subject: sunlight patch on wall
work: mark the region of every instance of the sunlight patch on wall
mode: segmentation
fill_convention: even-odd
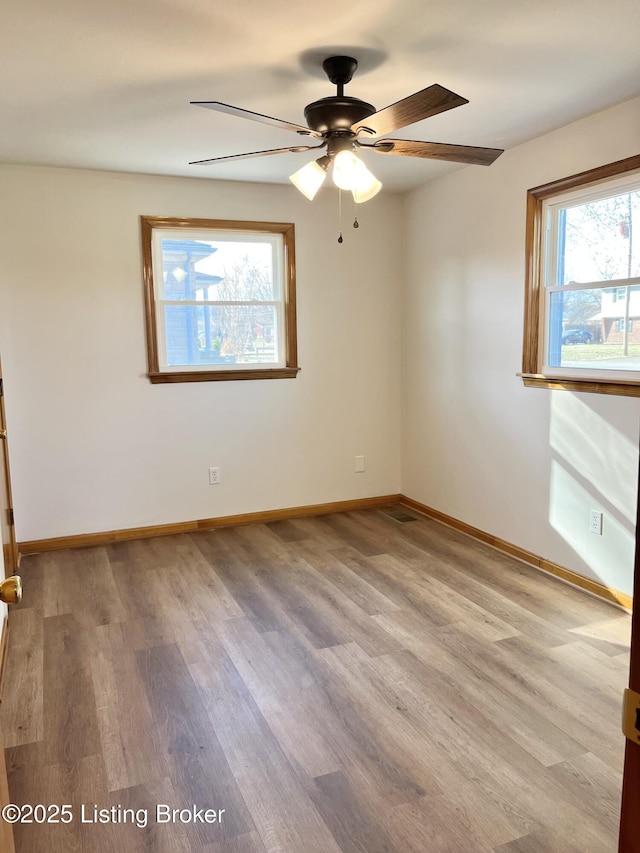
[[[551,467],[550,498],[550,524],[572,548],[588,568],[593,577],[609,587],[631,594],[630,581],[632,574],[635,541],[633,529],[610,512],[599,502],[596,489],[588,490],[559,462],[554,460]],[[598,537],[588,531],[588,515],[590,509],[599,509],[605,512],[603,535]]]
[[[631,524],[635,525],[636,505],[636,473],[638,469],[638,449],[627,437],[588,406],[575,394],[564,392],[551,394],[550,445],[579,474],[593,486],[593,496],[600,495],[621,513]]]

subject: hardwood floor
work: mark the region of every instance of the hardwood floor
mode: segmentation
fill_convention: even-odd
[[[619,722],[622,693],[627,681],[630,619],[625,613],[423,517],[401,524],[386,510],[368,510],[35,555],[22,560],[25,600],[11,615],[11,639],[0,715],[12,802],[71,805],[74,820],[67,824],[15,824],[16,853],[135,853],[139,851],[225,853],[612,853],[616,848],[623,748]],[[216,823],[156,821],[157,803],[176,809],[216,809]]]

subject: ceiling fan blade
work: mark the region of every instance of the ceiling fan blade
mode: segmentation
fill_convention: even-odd
[[[405,98],[352,125],[351,130],[357,133],[361,131],[376,136],[392,132],[411,124],[456,107],[466,104],[468,100],[437,84],[433,85]]]
[[[272,126],[296,132],[302,135],[308,135],[318,137],[322,137],[320,134],[306,127],[241,108],[219,102],[189,102],[193,105],[196,105],[231,115],[271,125]]]
[[[296,153],[325,148],[324,144],[317,146],[299,146],[251,152],[239,154],[229,155],[197,161],[191,161],[188,165],[204,165],[222,161],[232,160],[247,159],[255,157],[285,153]]]
[[[378,153],[449,161],[475,165],[490,165],[503,153],[503,149],[487,148],[452,144],[390,139],[382,139],[371,145],[358,143],[359,147],[377,151]]]

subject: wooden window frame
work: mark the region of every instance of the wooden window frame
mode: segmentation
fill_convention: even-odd
[[[640,381],[625,379],[601,379],[544,375],[542,368],[544,355],[541,328],[541,301],[545,293],[542,280],[543,202],[568,191],[581,188],[640,169],[640,154],[528,190],[527,195],[525,254],[526,255],[524,332],[522,372],[518,374],[523,380],[524,386],[640,397]]]
[[[265,222],[146,216],[140,216],[141,230],[148,372],[147,376],[152,384],[211,381],[295,378],[299,371],[297,351],[295,234],[294,223]],[[175,229],[178,234],[183,229],[196,230],[213,230],[281,234],[283,241],[283,263],[284,343],[285,365],[276,367],[263,366],[241,369],[215,369],[170,371],[161,369],[160,364],[152,256],[153,229]]]

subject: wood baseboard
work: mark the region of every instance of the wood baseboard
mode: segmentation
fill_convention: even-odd
[[[301,517],[359,510],[397,504],[400,499],[400,494],[389,495],[288,508],[160,525],[116,530],[20,542],[18,546],[20,555],[65,549],[98,546],[120,541],[178,534],[187,532],[256,523],[265,523]]]
[[[155,537],[216,528],[294,519],[301,517],[359,510],[398,504],[455,529],[545,572],[619,606],[631,612],[633,597],[563,567],[520,547],[401,494],[381,496],[211,518],[160,525],[115,530],[20,542],[18,546],[19,555],[74,548],[98,546],[120,541]],[[8,629],[3,629],[0,645],[0,690],[3,669],[2,662]]]
[[[572,571],[552,562],[529,551],[479,529],[406,496],[401,494],[400,503],[405,507],[442,523],[489,545],[553,576],[589,592],[594,595],[631,611],[634,599],[629,595]]]

